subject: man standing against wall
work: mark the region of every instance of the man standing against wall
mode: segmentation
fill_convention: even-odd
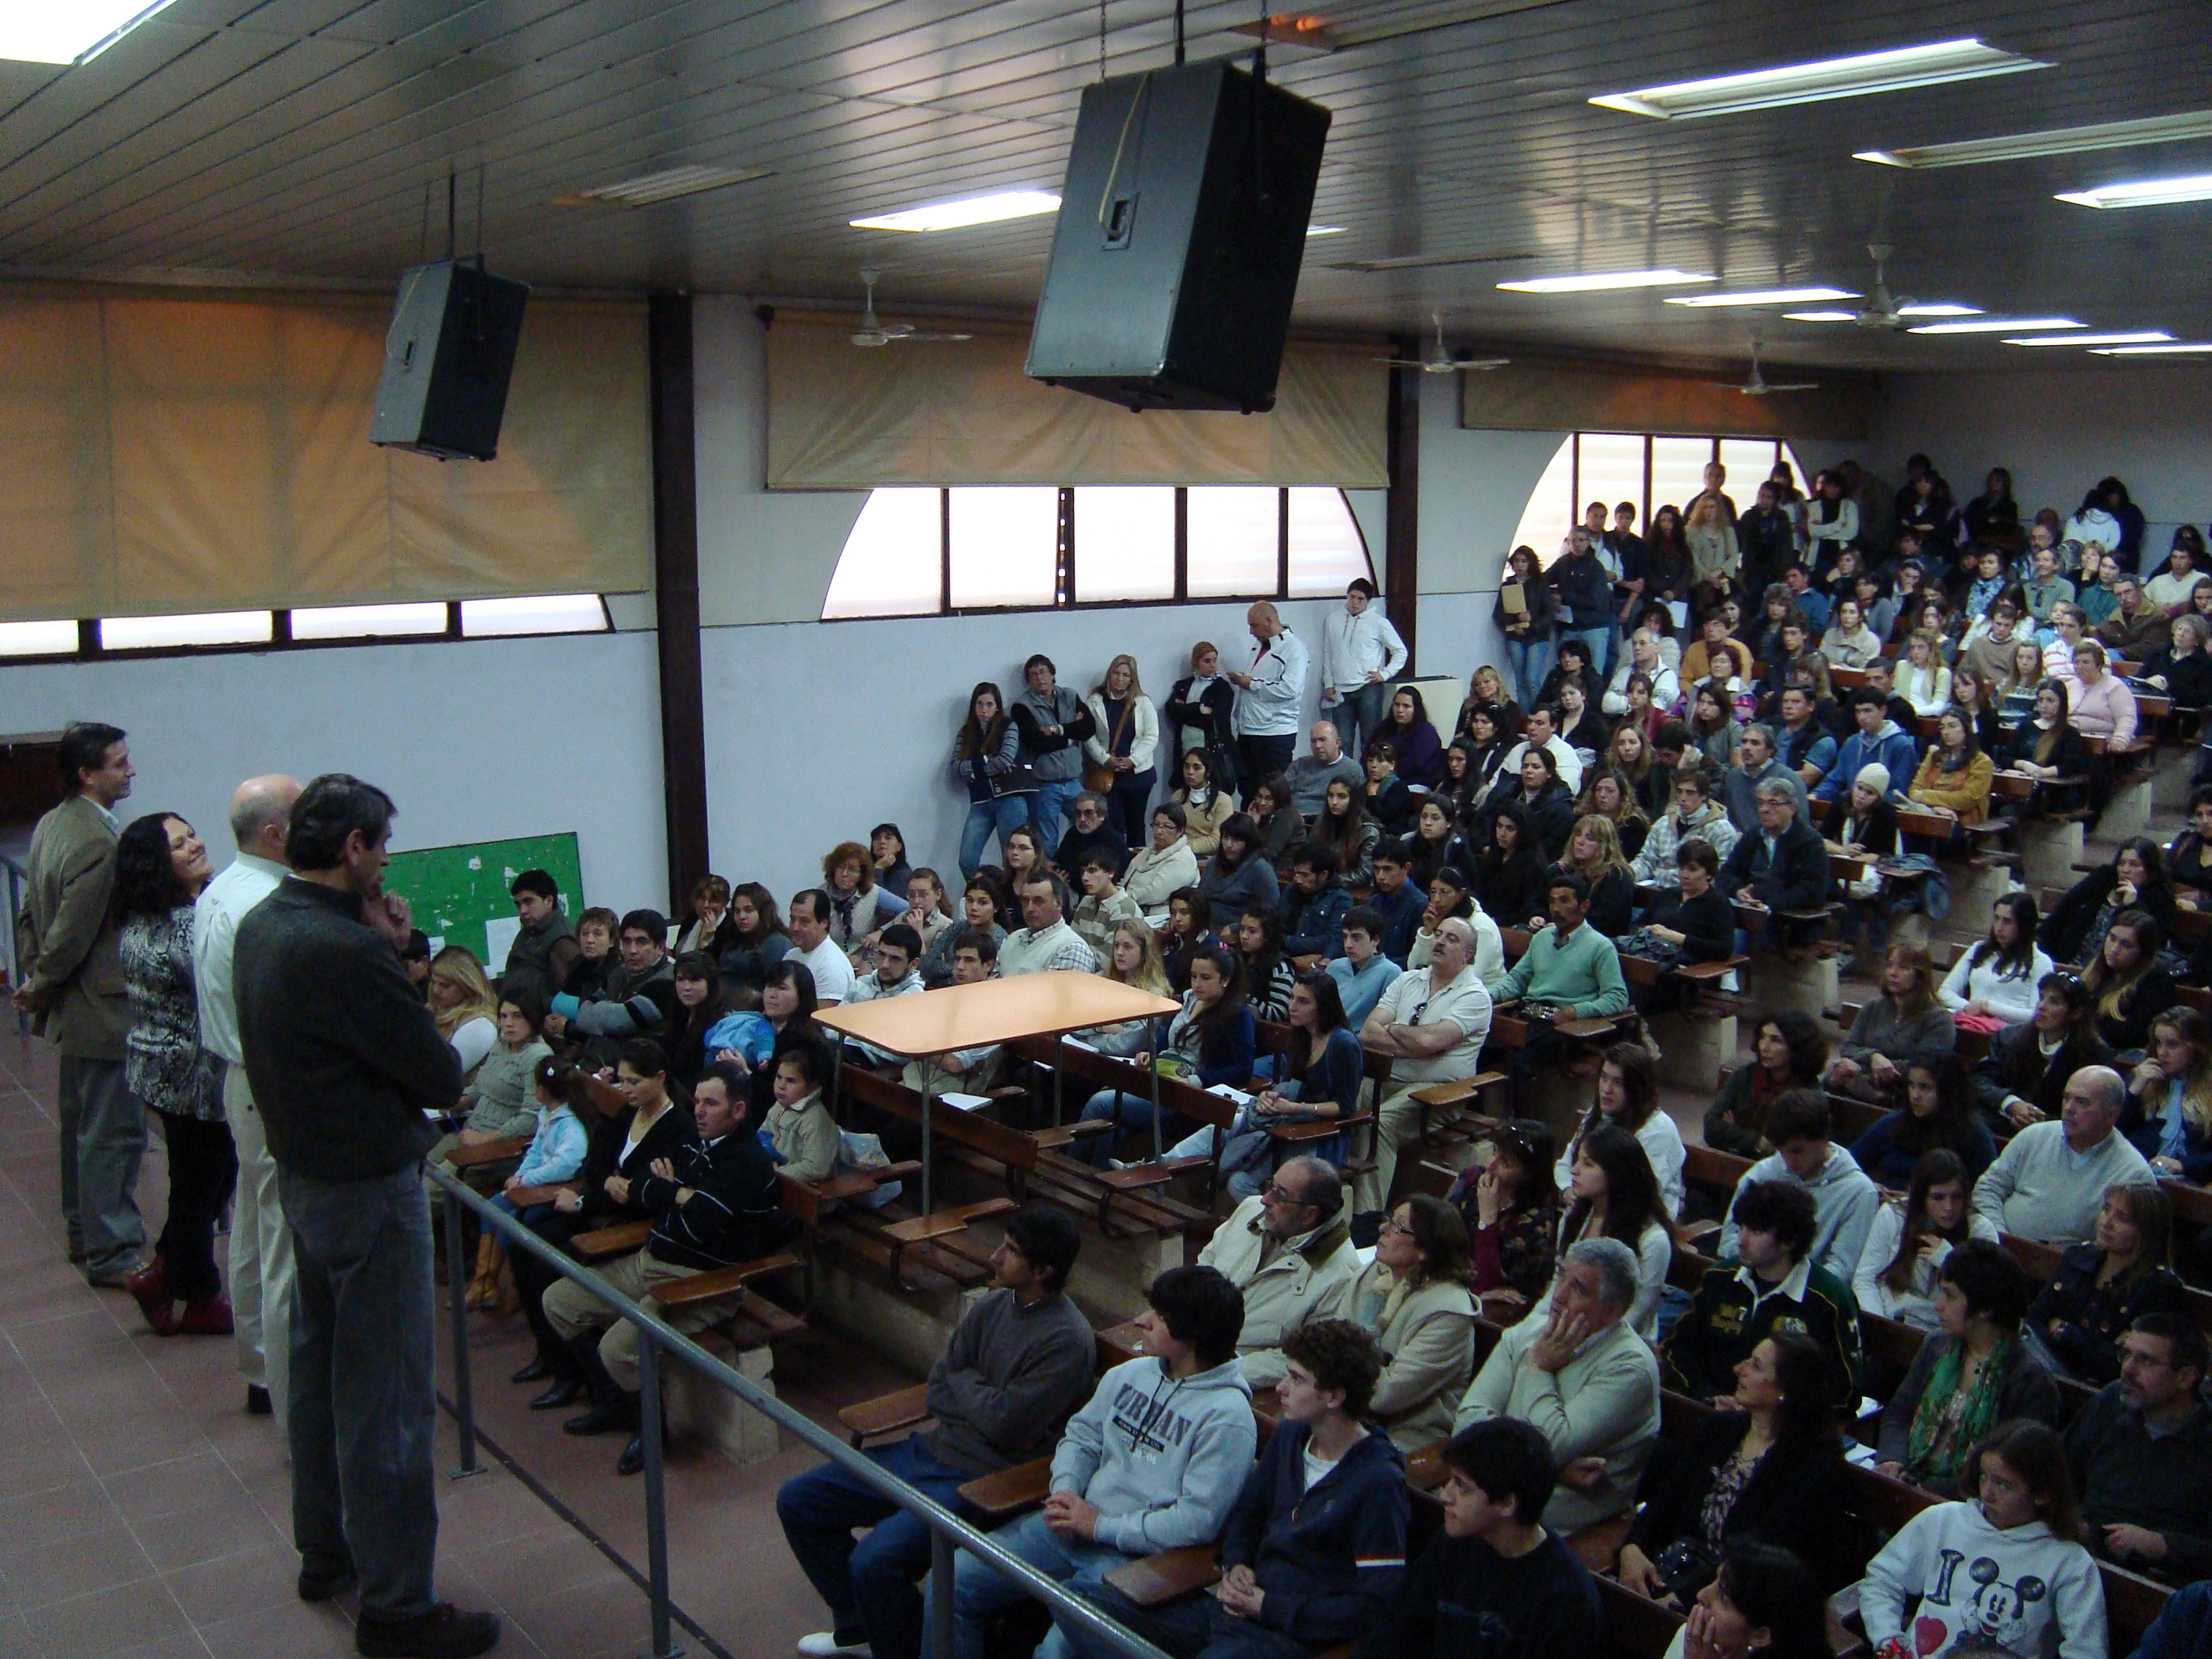
[[[223,1100],[239,1164],[229,1240],[228,1280],[240,1372],[246,1380],[246,1409],[254,1414],[274,1413],[281,1442],[287,1432],[293,1254],[262,1115],[253,1100],[240,1039],[234,977],[234,953],[238,924],[278,886],[287,872],[285,845],[292,807],[301,792],[296,779],[276,774],[240,783],[230,802],[229,822],[239,854],[201,893],[195,904],[193,951],[202,1046],[227,1061]]]
[[[1390,684],[1404,672],[1409,658],[1404,642],[1378,605],[1378,592],[1373,582],[1363,576],[1350,582],[1343,610],[1328,616],[1323,625],[1321,703],[1355,761],[1382,723]]]
[[[262,1111],[295,1254],[290,1412],[295,1539],[303,1559],[297,1588],[302,1601],[329,1601],[359,1583],[356,1650],[364,1656],[468,1656],[487,1651],[499,1638],[495,1615],[462,1613],[432,1594],[437,1519],[432,1455],[435,1414],[431,1240],[422,1160],[434,1136],[425,1113],[450,1107],[462,1087],[460,1060],[407,981],[398,955],[412,928],[408,904],[382,890],[393,804],[380,789],[335,773],[313,780],[294,805],[286,844],[292,872],[237,927],[234,975],[240,1037],[253,1100]]]
[[[1307,649],[1283,623],[1273,603],[1260,601],[1248,611],[1248,626],[1259,647],[1248,672],[1230,671],[1226,676],[1239,688],[1234,711],[1240,797],[1248,803],[1257,784],[1287,769],[1293,756],[1309,665]]]
[[[130,794],[133,773],[124,731],[88,721],[68,726],[58,746],[63,800],[38,822],[29,849],[27,904],[18,921],[17,956],[22,982],[13,995],[14,1006],[34,1017],[33,1030],[59,1045],[59,1180],[70,1258],[97,1288],[124,1288],[144,1239],[134,1192],[144,1146],[144,1109],[126,1088],[124,1047],[131,1018],[118,952],[119,930],[109,916],[119,824],[112,809]]]

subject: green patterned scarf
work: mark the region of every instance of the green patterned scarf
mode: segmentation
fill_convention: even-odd
[[[1909,1433],[1905,1476],[1917,1485],[1931,1480],[1948,1481],[1954,1477],[1969,1451],[1992,1431],[1999,1419],[2002,1383],[2012,1365],[2017,1338],[2008,1336],[1993,1350],[1980,1369],[1971,1395],[1953,1411],[1954,1398],[1959,1392],[1967,1347],[1963,1340],[1953,1344],[1936,1360],[1926,1388],[1917,1404]],[[1952,1432],[1945,1436],[1946,1421],[1952,1422]]]

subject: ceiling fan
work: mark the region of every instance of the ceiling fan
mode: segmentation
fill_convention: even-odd
[[[1431,318],[1436,335],[1425,347],[1419,359],[1389,358],[1379,360],[1395,367],[1415,368],[1431,374],[1443,374],[1462,371],[1486,372],[1509,364],[1511,359],[1455,357],[1445,343],[1440,313],[1432,310]]]
[[[1869,244],[1868,250],[1875,263],[1875,280],[1866,304],[1852,317],[1856,325],[1864,328],[1897,331],[1910,327],[1910,320],[1903,313],[1903,308],[1915,303],[1911,296],[1893,296],[1886,283],[1884,264],[1893,250],[1890,245],[1878,241]]]
[[[1778,392],[1800,392],[1818,389],[1818,383],[1776,383],[1767,381],[1764,377],[1759,358],[1759,343],[1755,336],[1750,340],[1751,364],[1748,378],[1741,383],[1714,381],[1710,384],[1727,386],[1744,395],[1761,397]]]
[[[910,324],[902,322],[882,323],[877,315],[873,298],[875,284],[880,274],[875,268],[863,267],[860,272],[866,295],[860,328],[850,337],[854,346],[866,349],[878,348],[899,341],[943,342],[967,341],[975,337],[969,333],[918,331]]]

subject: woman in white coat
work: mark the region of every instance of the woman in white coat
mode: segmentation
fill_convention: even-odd
[[[1176,890],[1198,885],[1199,868],[1196,856],[1185,833],[1187,817],[1181,805],[1170,801],[1162,803],[1152,814],[1150,842],[1134,854],[1122,879],[1122,889],[1137,903],[1148,922],[1158,927],[1167,921],[1170,898]]]
[[[1143,842],[1148,816],[1146,811],[1158,781],[1154,762],[1158,739],[1158,715],[1152,702],[1142,690],[1133,656],[1123,653],[1113,657],[1101,682],[1085,700],[1097,730],[1083,742],[1087,767],[1111,773],[1110,785],[1099,792],[1108,796],[1108,821],[1132,848]]]

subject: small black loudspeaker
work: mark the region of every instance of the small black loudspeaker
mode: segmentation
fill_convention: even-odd
[[[1221,60],[1106,79],[1084,91],[1047,276],[1025,367],[1029,375],[1132,408],[1267,410],[1273,405],[1330,112]]]
[[[448,260],[412,268],[403,274],[369,435],[374,443],[447,459],[494,459],[529,289],[521,283],[490,276],[478,265]]]

